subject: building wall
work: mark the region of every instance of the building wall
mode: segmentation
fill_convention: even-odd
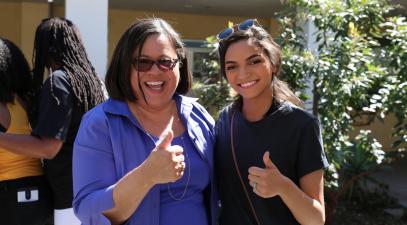
[[[21,5],[21,40],[20,47],[29,62],[32,62],[32,55],[33,51],[34,41],[35,32],[36,28],[43,18],[47,17],[48,13],[48,4],[42,4],[23,2]]]
[[[16,45],[21,46],[21,4],[19,3],[5,2],[0,2],[0,36],[4,38],[8,39],[14,42]]]
[[[382,145],[384,150],[391,150],[392,142],[393,144],[395,140],[396,142],[396,138],[392,137],[392,130],[393,126],[397,123],[397,118],[393,115],[388,115],[382,122],[377,119],[371,124],[367,126],[360,126],[354,127],[354,131],[351,132],[351,136],[354,137],[358,134],[360,130],[366,130],[368,129],[372,131],[372,136],[378,140]]]
[[[244,17],[213,16],[206,15],[186,14],[166,12],[138,11],[134,10],[114,9],[109,9],[109,58],[110,58],[116,44],[121,36],[130,25],[135,21],[142,18],[157,17],[165,19],[181,34],[183,39],[191,39],[204,40],[207,36],[215,35],[227,27],[228,21],[232,21],[238,23],[248,18]],[[264,18],[259,20],[261,24],[268,28],[270,23],[274,19]],[[276,22],[272,23],[276,25]]]

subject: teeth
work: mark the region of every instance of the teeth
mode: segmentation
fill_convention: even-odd
[[[240,84],[241,87],[246,88],[254,85],[257,81],[253,81],[249,82]]]
[[[153,85],[151,86],[161,85],[165,82],[162,81],[149,81],[151,82],[146,82],[147,85]]]

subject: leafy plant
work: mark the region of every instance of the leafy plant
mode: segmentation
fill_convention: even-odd
[[[390,115],[395,115],[398,121],[393,134],[398,138],[394,145],[400,151],[405,150],[407,135],[407,126],[406,122],[407,114],[407,76],[406,71],[407,29],[405,18],[388,16],[394,8],[387,0],[348,0],[344,1],[328,0],[287,0],[290,9],[279,14],[283,30],[279,40],[283,48],[283,67],[285,79],[293,87],[298,88],[297,92],[304,91],[304,80],[311,79],[313,94],[313,113],[319,117],[323,128],[324,146],[331,163],[326,179],[326,186],[328,190],[328,223],[332,222],[331,219],[338,201],[344,196],[353,197],[363,197],[364,183],[371,179],[370,173],[379,167],[385,158],[380,143],[372,137],[369,131],[362,131],[356,138],[349,135],[355,126],[367,125],[376,120],[381,120]],[[307,48],[306,36],[298,25],[311,22],[316,26],[316,34],[317,52],[310,52]]]
[[[211,50],[209,54],[209,58],[200,60],[196,63],[202,64],[200,67],[205,69],[203,73],[203,76],[198,79],[194,80],[192,88],[191,95],[199,98],[199,102],[203,105],[214,118],[217,119],[221,109],[227,105],[232,102],[231,91],[230,87],[227,81],[221,76],[220,71],[220,67],[218,62],[217,49],[218,44],[215,36],[211,36],[206,39],[206,47]]]

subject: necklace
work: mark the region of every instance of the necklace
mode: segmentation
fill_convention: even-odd
[[[167,190],[170,197],[174,200],[178,201],[182,200],[185,196],[187,192],[190,180],[191,173],[190,168],[190,160],[186,149],[185,146],[183,134],[180,135],[180,136],[182,148],[185,149],[184,153],[187,160],[186,167],[188,167],[188,175],[186,184],[182,193],[181,196],[178,197],[173,194],[170,187],[169,182],[167,185]],[[155,144],[154,138],[148,133],[149,132],[144,131],[154,144]]]
[[[184,140],[183,134],[182,132],[180,136],[181,142],[181,147],[186,150],[184,150],[184,154],[187,160],[186,165],[187,168],[188,166],[188,175],[186,184],[182,193],[179,197],[174,195],[171,190],[169,183],[167,185],[167,190],[170,197],[174,200],[178,201],[182,200],[185,196],[187,192],[190,181],[191,171],[190,165],[190,160],[187,152],[186,147]],[[139,114],[138,111],[134,110],[131,111],[134,113],[138,120],[141,126],[143,131],[150,139],[154,144],[156,147],[155,139],[151,136],[149,132],[147,132],[143,125],[143,122],[142,122]],[[182,124],[182,123],[179,117],[176,119],[176,123],[178,124]]]
[[[182,133],[181,135],[182,146],[185,150],[185,155],[187,159],[187,162],[186,167],[188,167],[188,175],[186,184],[182,193],[181,196],[178,197],[174,195],[171,191],[170,186],[171,185],[167,184],[167,190],[170,197],[174,200],[178,201],[182,200],[185,196],[186,195],[190,180],[190,174],[191,176],[190,167],[190,160],[186,149],[185,146],[183,135]]]

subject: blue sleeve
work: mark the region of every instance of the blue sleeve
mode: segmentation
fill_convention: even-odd
[[[73,178],[74,198],[73,205],[75,213],[81,221],[83,225],[107,225],[112,223],[101,213],[114,207],[113,196],[113,189],[117,180],[114,163],[112,148],[106,117],[100,106],[95,108],[85,115],[83,119],[75,141],[73,153]]]

